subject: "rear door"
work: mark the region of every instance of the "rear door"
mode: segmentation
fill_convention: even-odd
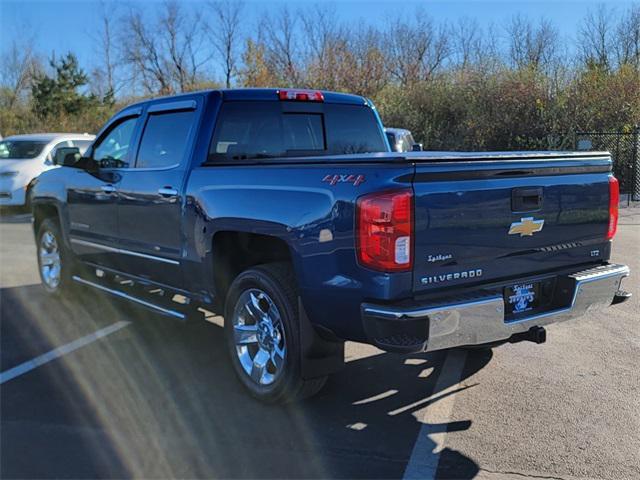
[[[181,256],[183,242],[182,217],[184,182],[196,130],[197,100],[169,101],[152,104],[145,115],[144,125],[134,165],[122,173],[123,177],[119,189],[118,215],[119,229],[119,245],[122,252],[119,270],[149,279],[169,286],[180,287],[182,283]]]
[[[582,167],[580,161],[512,162],[458,162],[454,164],[417,164],[415,180],[415,220],[416,224],[414,289],[418,292],[455,286],[470,285],[540,273],[564,267],[601,261],[609,257],[609,243],[606,238],[608,224],[609,168],[608,159]]]

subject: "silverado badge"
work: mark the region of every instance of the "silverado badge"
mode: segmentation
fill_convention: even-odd
[[[508,233],[509,235],[520,234],[520,236],[532,236],[533,234],[542,230],[544,224],[544,220],[536,220],[532,217],[521,218],[520,222],[513,222],[510,226],[509,232]]]

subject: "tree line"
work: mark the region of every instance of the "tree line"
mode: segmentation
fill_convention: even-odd
[[[255,21],[247,22],[248,6],[238,1],[181,4],[171,0],[147,10],[133,4],[101,4],[100,25],[88,38],[94,48],[94,62],[81,66],[73,52],[45,59],[28,38],[14,41],[2,56],[0,70],[0,134],[40,131],[65,131],[95,132],[106,119],[125,104],[136,99],[216,87],[300,87],[343,91],[364,95],[374,101],[386,126],[410,128],[427,149],[481,150],[485,149],[571,148],[574,131],[632,131],[640,121],[640,3],[620,10],[601,5],[583,15],[575,38],[565,39],[551,21],[518,15],[487,27],[468,17],[452,22],[437,22],[428,15],[428,5],[407,15],[391,14],[384,23],[344,22],[332,7],[318,5],[297,10],[285,7],[262,12]]]

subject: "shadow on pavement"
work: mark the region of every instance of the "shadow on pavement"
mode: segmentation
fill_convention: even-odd
[[[341,372],[333,376],[318,397],[283,407],[262,405],[247,395],[233,373],[224,348],[222,329],[213,324],[184,325],[82,290],[81,301],[56,301],[46,298],[38,285],[0,290],[1,310],[2,371],[119,320],[131,320],[131,325],[103,339],[4,384],[1,388],[1,478],[106,477],[214,477],[275,478],[328,477],[351,478],[401,478],[421,425],[413,413],[440,399],[434,388],[443,364],[443,354],[394,355],[382,353],[350,361]],[[440,455],[439,477],[473,478],[479,466],[459,452],[445,449]],[[479,355],[464,370],[467,377],[490,362],[491,355]],[[468,430],[470,421],[430,426],[437,431]],[[434,455],[431,447],[423,456]]]

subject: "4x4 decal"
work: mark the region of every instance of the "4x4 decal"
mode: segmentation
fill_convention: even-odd
[[[358,186],[365,181],[365,176],[360,174],[329,174],[324,177],[322,181],[328,183],[333,186],[339,183],[353,183],[353,186]]]

